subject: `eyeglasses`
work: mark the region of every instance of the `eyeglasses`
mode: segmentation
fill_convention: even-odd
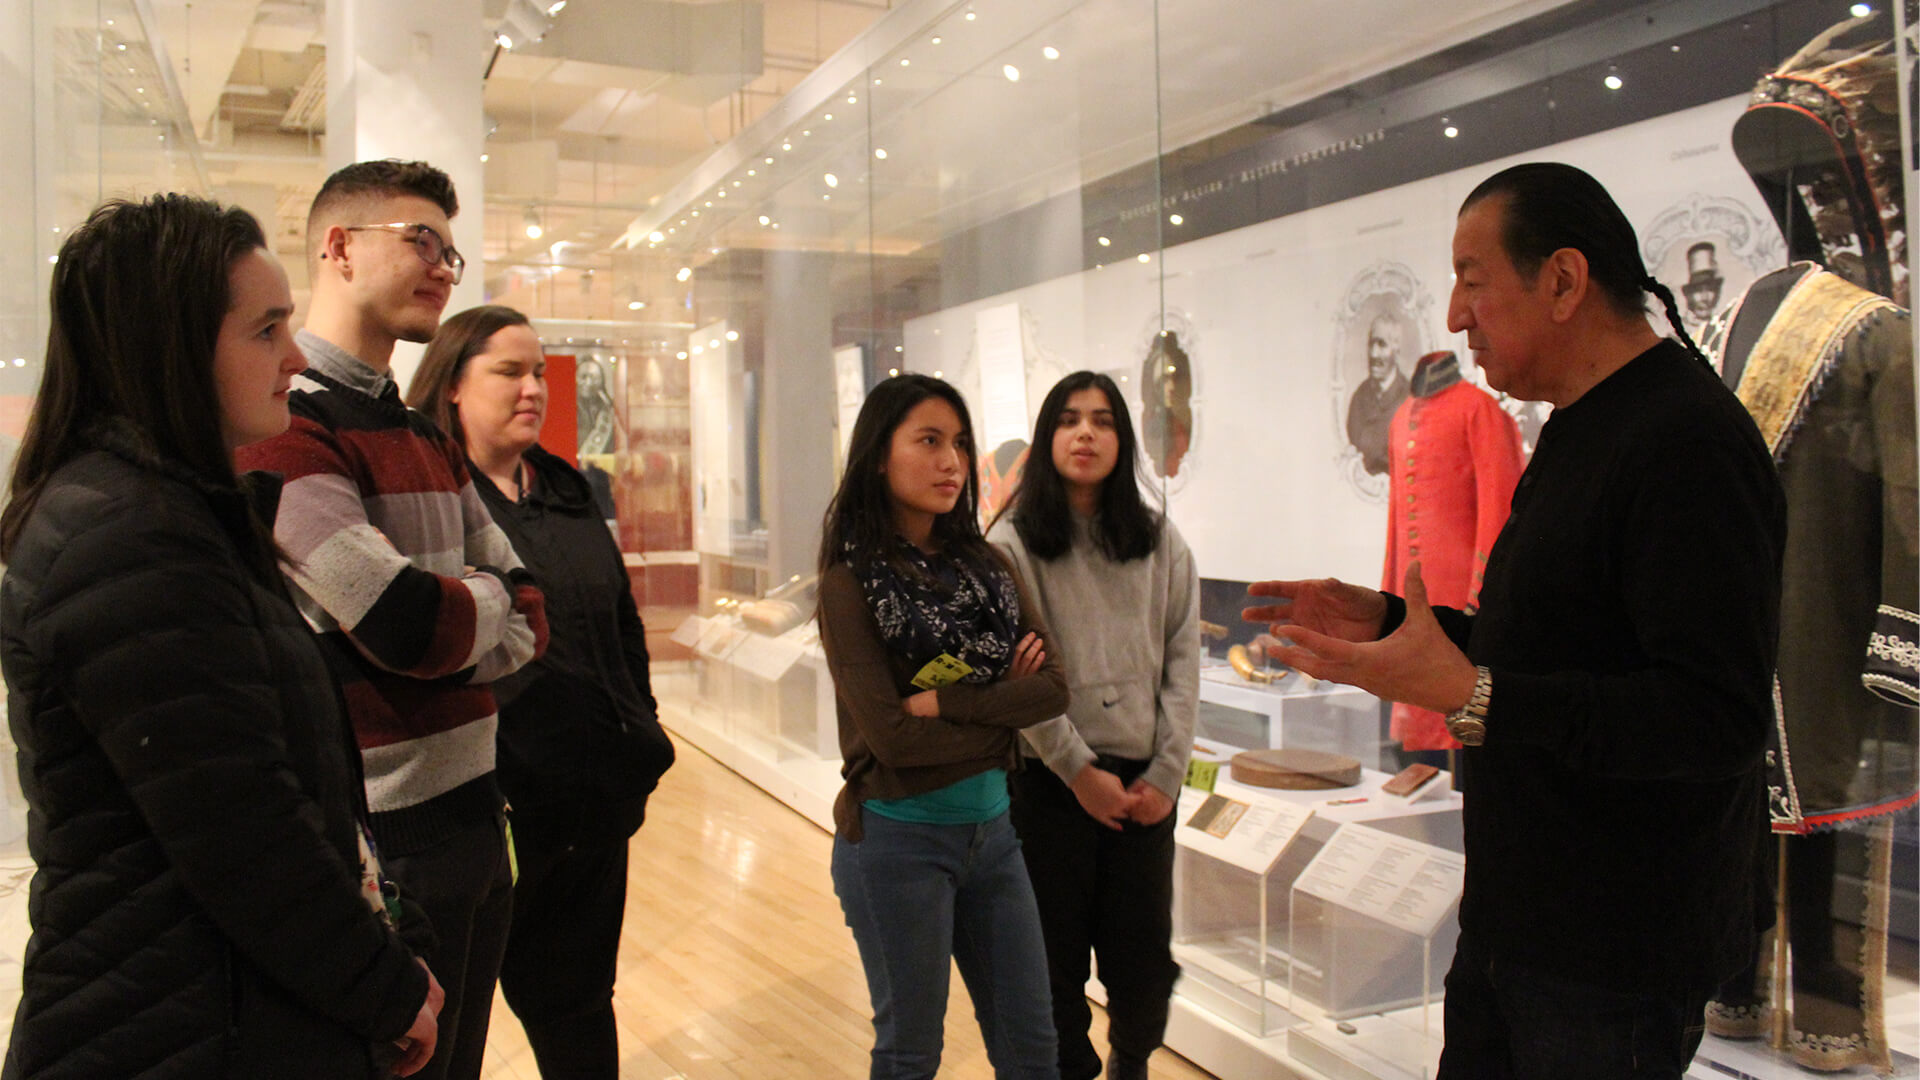
[[[369,230],[385,231],[399,234],[414,247],[420,258],[429,266],[445,265],[452,272],[452,284],[459,285],[463,275],[466,260],[436,230],[425,224],[399,222],[345,227],[347,232]]]

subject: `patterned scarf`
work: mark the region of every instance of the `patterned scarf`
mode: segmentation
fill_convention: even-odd
[[[885,643],[917,668],[945,653],[973,668],[959,681],[980,684],[991,682],[1010,669],[1020,615],[1018,594],[1010,573],[998,564],[979,566],[943,554],[929,555],[900,538],[896,555],[915,572],[903,574],[894,559],[865,557],[850,547],[842,551],[861,586]]]

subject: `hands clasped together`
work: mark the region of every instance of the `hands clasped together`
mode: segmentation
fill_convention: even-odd
[[[1409,566],[1405,581],[1406,615],[1400,626],[1383,638],[1380,634],[1388,606],[1384,593],[1332,579],[1254,582],[1247,591],[1250,596],[1277,599],[1280,603],[1243,609],[1244,620],[1270,624],[1271,633],[1289,643],[1267,654],[1315,678],[1358,686],[1380,697],[1448,714],[1464,706],[1471,696],[1476,676],[1475,665],[1445,634],[1433,614],[1417,562]]]

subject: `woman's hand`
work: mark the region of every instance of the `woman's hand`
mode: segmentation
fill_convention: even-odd
[[[411,1026],[403,1037],[395,1042],[402,1049],[402,1056],[394,1067],[395,1075],[403,1077],[410,1076],[419,1071],[431,1058],[437,1042],[437,1017],[444,1003],[444,990],[423,960],[417,960],[427,972],[429,980],[428,994]]]
[[[913,716],[923,718],[936,718],[940,716],[937,690],[923,690],[907,697],[903,703],[908,713]]]
[[[1037,634],[1030,632],[1022,638],[1016,648],[1012,665],[1004,677],[1008,679],[1021,678],[1038,672],[1045,662],[1045,654],[1041,640]]]

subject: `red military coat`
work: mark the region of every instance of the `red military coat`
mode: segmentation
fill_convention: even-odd
[[[1505,522],[1524,462],[1520,434],[1514,421],[1487,392],[1461,379],[1452,353],[1423,357],[1414,375],[1414,394],[1397,409],[1390,427],[1389,452],[1390,499],[1383,588],[1400,594],[1408,566],[1418,560],[1431,604],[1465,608],[1476,606],[1488,553]],[[1448,735],[1442,714],[1395,703],[1390,732],[1408,750],[1451,749],[1461,745]]]

